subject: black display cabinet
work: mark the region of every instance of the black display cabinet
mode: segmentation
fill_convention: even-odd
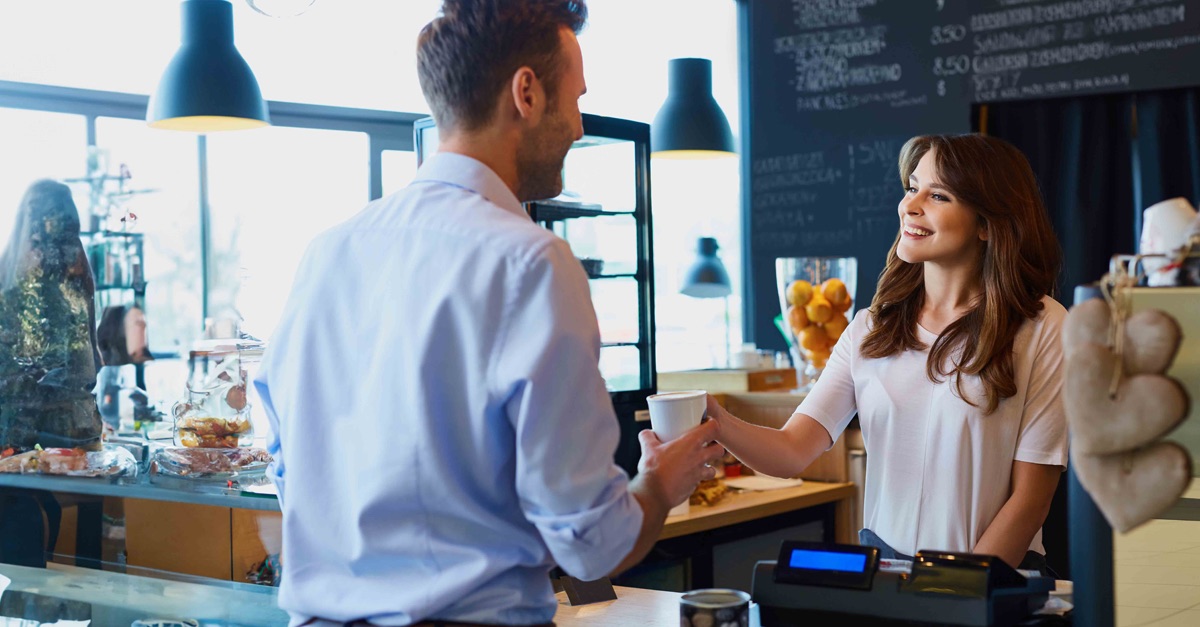
[[[614,460],[632,476],[641,453],[636,433],[649,426],[646,400],[656,389],[653,269],[650,187],[650,126],[644,123],[584,114],[583,119],[584,137],[574,143],[564,162],[564,192],[557,197],[524,205],[532,220],[565,239],[587,273],[602,340],[600,364],[621,429],[621,440]],[[431,117],[414,122],[414,141],[419,165],[438,148],[437,130]]]

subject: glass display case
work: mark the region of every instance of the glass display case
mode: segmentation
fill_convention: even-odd
[[[124,305],[145,308],[146,283],[143,275],[144,246],[142,233],[110,231],[81,232],[81,239],[93,272],[96,298],[95,309],[98,317],[108,306]]]
[[[649,124],[585,114],[583,118],[584,137],[574,143],[566,158],[563,172],[564,190],[557,198],[525,204],[531,219],[567,241],[586,272],[599,325],[602,344],[599,368],[605,379],[622,428],[621,442],[616,456],[618,464],[634,475],[640,451],[636,435],[644,426],[638,418],[646,408],[646,398],[656,390],[654,331],[649,151]],[[418,164],[437,149],[438,137],[432,118],[416,121],[414,128]]]

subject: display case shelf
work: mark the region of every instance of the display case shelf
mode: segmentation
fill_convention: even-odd
[[[0,488],[11,488],[108,497],[141,499],[264,511],[280,511],[279,500],[273,495],[262,495],[247,492],[218,483],[199,481],[177,481],[168,486],[162,486],[151,483],[148,475],[142,474],[131,478],[109,479],[44,475],[0,474]]]
[[[640,278],[640,274],[634,273],[623,273],[621,274],[602,274],[589,277],[592,280],[631,279],[636,280]]]
[[[608,216],[632,216],[635,212],[623,211],[610,211],[602,209],[600,205],[585,203],[577,203],[554,200],[532,202],[527,205],[531,218],[536,221],[545,223],[571,219],[603,217]]]

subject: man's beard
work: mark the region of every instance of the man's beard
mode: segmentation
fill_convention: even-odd
[[[524,139],[517,152],[518,199],[523,202],[552,198],[559,195],[563,188],[562,170],[566,154],[572,144],[569,127],[560,115],[555,114],[547,119]]]

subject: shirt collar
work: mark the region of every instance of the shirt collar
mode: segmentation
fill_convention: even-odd
[[[419,169],[413,182],[432,181],[445,183],[477,193],[493,204],[524,217],[529,216],[520,202],[509,188],[493,170],[483,163],[473,158],[458,153],[438,152],[426,160]]]

